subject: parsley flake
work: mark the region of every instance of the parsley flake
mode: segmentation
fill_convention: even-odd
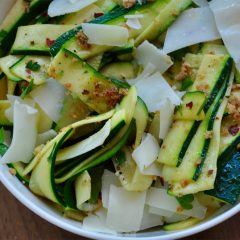
[[[193,203],[194,197],[192,194],[190,194],[180,197],[176,197],[176,198],[178,202],[181,206],[183,208],[187,210],[189,210],[193,208],[192,201]]]
[[[26,68],[32,71],[39,71],[41,67],[37,62],[34,62],[31,60],[27,63]]]
[[[34,80],[32,79],[27,87],[22,88],[22,92],[21,97],[23,99],[32,91],[34,83]]]

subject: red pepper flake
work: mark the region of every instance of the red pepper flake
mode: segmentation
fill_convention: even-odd
[[[233,136],[234,136],[239,132],[239,128],[238,125],[232,125],[234,126],[230,126],[228,129],[229,133]]]
[[[211,176],[213,174],[214,170],[209,170],[208,172],[208,176]]]
[[[27,68],[24,70],[29,74],[31,74],[31,70]]]
[[[104,14],[100,12],[98,13],[94,13],[94,18],[97,18],[104,15]]]
[[[191,110],[193,106],[193,102],[192,101],[186,104],[187,109],[188,108]]]
[[[46,44],[49,48],[50,47],[55,43],[55,40],[52,40],[48,38],[46,38]]]
[[[183,188],[189,185],[189,181],[187,180],[182,180],[180,183]]]

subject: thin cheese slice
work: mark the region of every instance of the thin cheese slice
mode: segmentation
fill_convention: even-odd
[[[52,79],[49,79],[46,83],[36,88],[31,92],[30,93],[31,97],[35,100],[46,114],[55,122],[57,122],[60,116],[60,114],[63,104],[63,102],[66,91],[64,87],[56,81]]]
[[[109,195],[110,187],[112,184],[119,187],[121,185],[117,176],[112,172],[106,169],[105,168],[102,178],[102,191],[101,189],[102,196],[101,194],[102,199],[102,203],[104,208],[108,208],[109,199]]]
[[[196,198],[194,200],[192,203],[193,208],[190,210],[184,210],[180,205],[176,199],[175,197],[171,196],[168,194],[166,189],[161,189],[153,187],[149,189],[146,200],[146,204],[149,206],[157,208],[174,213],[177,213],[185,216],[194,217],[199,219],[203,219],[205,216],[207,208],[201,205],[200,205]]]
[[[48,10],[48,14],[51,18],[52,17],[63,15],[74,12],[76,12],[96,2],[98,0],[70,0],[72,1],[66,0],[53,0],[50,4]]]
[[[150,166],[157,158],[159,153],[160,147],[155,137],[148,133],[147,133],[145,137],[143,139],[140,145],[133,151],[132,156],[133,158],[137,164],[140,171],[142,171]]]
[[[181,100],[179,97],[159,72],[156,73],[147,78],[143,78],[137,82],[135,86],[136,86],[138,93],[139,96],[143,99],[147,106],[150,112],[160,111],[159,110],[159,109],[162,103],[168,99],[170,100],[172,104],[177,105],[181,104]]]
[[[58,152],[56,161],[58,162],[73,158],[79,156],[92,150],[102,145],[110,134],[111,126],[111,120],[108,120],[104,127],[94,134],[87,138],[75,144],[60,150]]]
[[[166,136],[172,123],[173,119],[174,112],[174,108],[175,108],[171,101],[168,99],[166,99],[162,104],[160,108],[160,128],[159,137],[160,139],[164,139]]]
[[[220,39],[221,37],[217,29],[214,17],[209,7],[202,7],[200,8],[194,8],[187,10],[168,28],[166,38],[164,44],[163,50],[167,53],[169,53],[198,43]]]
[[[97,24],[83,23],[82,26],[84,34],[86,35],[88,39],[88,43],[92,44],[110,46],[123,46],[128,43],[129,33],[127,29],[127,28],[119,26],[109,25]]]
[[[234,60],[238,69],[239,71],[240,69],[240,50],[239,46],[240,38],[240,23],[239,19],[240,7],[240,2],[236,0],[228,0],[230,1],[222,0],[215,0],[210,3],[210,7],[214,14],[216,20],[217,26],[218,29],[226,47],[231,56]]]
[[[156,70],[160,72],[160,73],[164,73],[173,63],[170,57],[161,49],[159,49],[155,46],[147,41],[145,41],[139,46],[138,46],[135,52],[135,57],[139,64],[143,64],[141,65],[146,66],[150,63],[156,67]]]
[[[109,204],[106,224],[112,229],[118,232],[124,232],[139,231],[141,228],[141,224],[143,216],[144,208],[145,204],[146,192],[130,192],[121,187],[119,188],[111,184],[109,198]]]
[[[0,162],[3,163],[11,163],[20,162],[29,163],[33,155],[33,152],[36,144],[37,136],[38,111],[36,109],[29,106],[25,104],[23,104],[16,100],[14,104],[14,122],[13,138],[10,146],[8,150],[3,157]]]

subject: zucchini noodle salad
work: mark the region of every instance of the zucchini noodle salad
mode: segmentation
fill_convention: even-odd
[[[193,226],[210,216],[224,204],[238,204],[240,192],[240,6],[239,0],[71,0],[16,0],[11,8],[6,0],[0,3],[1,7],[10,9],[5,16],[0,16],[0,136],[0,164],[8,166],[11,174],[19,179],[31,192],[50,204],[66,217],[82,222],[82,227],[88,230],[113,234],[135,232],[157,227],[166,231],[179,230]]]

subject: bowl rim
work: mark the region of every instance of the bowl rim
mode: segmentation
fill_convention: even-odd
[[[158,236],[139,236],[135,235],[131,236],[115,235],[111,235],[103,233],[95,232],[74,226],[69,223],[63,222],[60,217],[59,219],[46,212],[34,203],[23,194],[21,192],[18,188],[11,183],[7,174],[0,170],[0,180],[7,190],[19,201],[26,207],[37,215],[45,220],[50,223],[58,227],[74,234],[92,239],[117,240],[123,239],[126,240],[130,240],[138,238],[144,240],[168,240],[177,239],[193,235],[208,229],[226,220],[239,212],[240,212],[240,203],[234,206],[222,213],[215,217],[197,225],[184,230],[170,232],[166,235]]]

